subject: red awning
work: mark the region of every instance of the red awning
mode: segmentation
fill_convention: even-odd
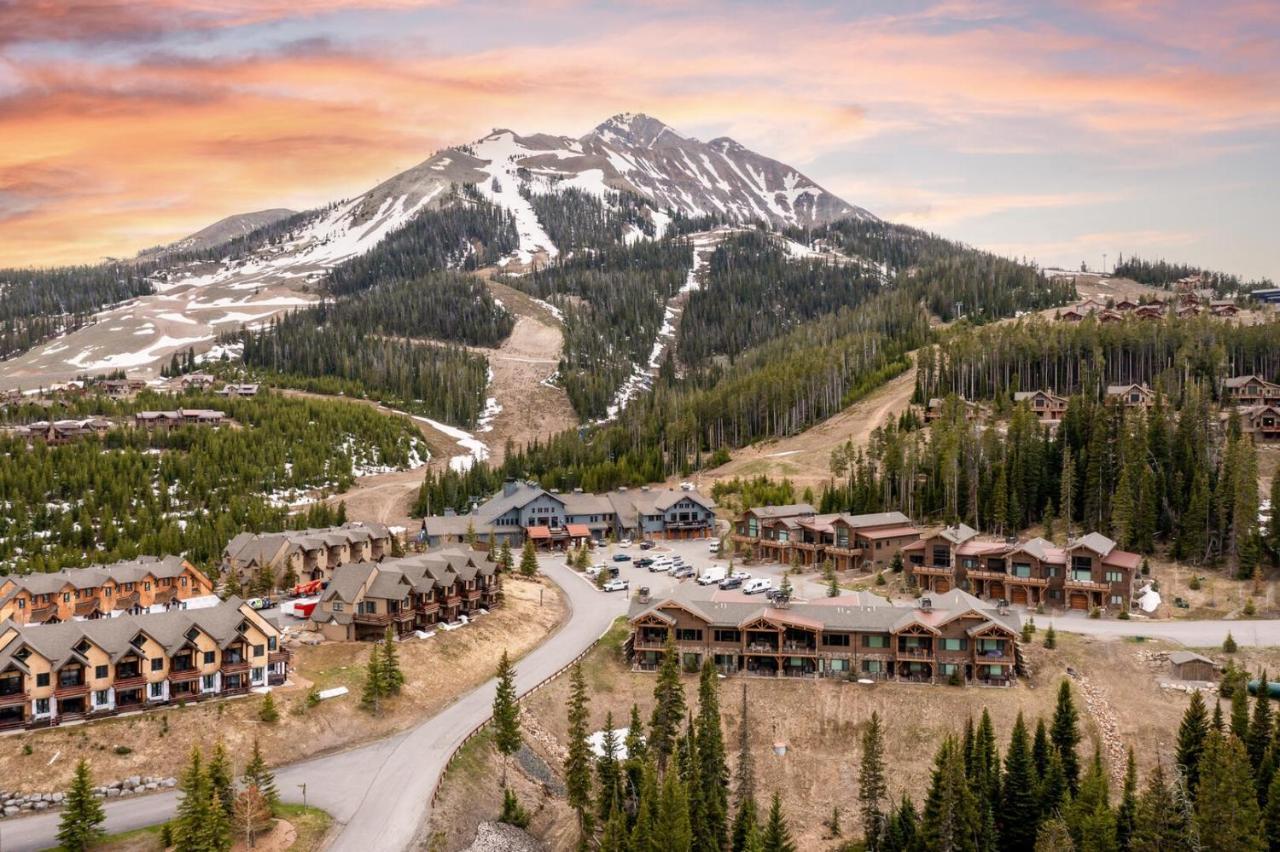
[[[591,534],[588,526],[584,524],[567,524],[566,528],[569,536],[573,538],[589,538]]]
[[[541,540],[549,540],[551,537],[550,529],[545,526],[531,526],[527,528],[527,534],[530,539]]]

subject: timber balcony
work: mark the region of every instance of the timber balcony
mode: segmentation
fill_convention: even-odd
[[[859,547],[855,547],[836,545],[829,545],[827,548],[827,554],[835,556],[843,556],[848,557],[859,556],[863,553],[863,549]]]
[[[146,681],[145,675],[139,672],[120,677],[119,673],[114,681],[113,686],[118,690],[120,689],[143,685]]]
[[[190,668],[179,670],[171,669],[169,673],[168,678],[171,682],[178,683],[186,682],[198,679],[201,674],[200,670],[194,666]]]
[[[1111,586],[1107,583],[1088,580],[1080,580],[1066,579],[1064,582],[1065,589],[1075,591],[1083,591],[1106,592],[1110,591]]]
[[[967,578],[977,580],[997,580],[1002,581],[1010,579],[1010,575],[1003,571],[998,571],[974,568],[966,570]]]
[[[734,533],[730,535],[730,540],[737,543],[741,543],[752,544],[758,541],[760,537],[739,533]]]
[[[272,664],[282,662],[288,663],[291,658],[291,653],[287,650],[271,651],[268,656],[268,662]]]
[[[0,707],[5,707],[25,704],[27,699],[24,691],[20,690],[13,692],[0,693]]]
[[[58,699],[68,698],[86,695],[89,691],[89,687],[87,683],[71,684],[59,684],[55,687],[54,694]]]
[[[954,569],[949,566],[919,565],[911,566],[911,573],[919,575],[949,577],[954,574]],[[969,572],[971,577],[975,572]]]
[[[434,615],[440,610],[440,603],[434,599],[418,604],[416,608],[417,612],[425,616]]]
[[[225,674],[230,674],[247,672],[250,666],[247,660],[242,658],[236,660],[224,661],[221,667],[221,671]]]
[[[463,592],[463,599],[469,602],[474,602],[479,600],[481,596],[481,589],[468,589]]]

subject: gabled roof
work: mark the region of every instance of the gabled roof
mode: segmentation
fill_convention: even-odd
[[[1116,548],[1116,542],[1097,532],[1091,532],[1077,539],[1068,545],[1066,550],[1071,551],[1083,546],[1105,558]]]
[[[760,519],[809,515],[816,515],[816,509],[808,504],[787,504],[783,505],[754,507],[745,511],[745,514],[751,514]]]
[[[900,511],[885,512],[853,515],[849,514],[841,514],[837,521],[856,529],[868,527],[877,527],[891,525],[915,529],[910,518]]]

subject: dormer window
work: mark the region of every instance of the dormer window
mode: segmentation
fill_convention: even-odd
[[[236,629],[237,633],[244,634],[248,630],[250,625],[247,621],[241,621]]]
[[[14,658],[21,662],[25,662],[29,657],[31,653],[30,648],[24,647],[15,652]]]
[[[78,644],[74,646],[74,649],[78,654],[83,655],[87,653],[90,647],[90,643],[85,640],[81,640]]]
[[[186,640],[194,642],[199,635],[199,631],[196,627],[191,627],[185,634]]]
[[[143,649],[146,640],[144,634],[139,633],[131,640],[130,644],[137,649]]]

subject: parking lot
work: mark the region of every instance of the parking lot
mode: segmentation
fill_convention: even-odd
[[[629,593],[634,594],[640,587],[647,586],[654,598],[665,597],[679,583],[690,583],[712,567],[729,568],[729,558],[712,554],[709,549],[715,539],[655,542],[655,547],[643,551],[637,542],[625,548],[617,544],[594,548],[592,552],[592,565],[606,564],[618,568],[618,578],[629,582]],[[635,565],[636,560],[644,558],[657,558],[661,556],[678,556],[694,570],[694,577],[672,578],[669,573],[656,573]],[[820,574],[809,573],[792,577],[795,600],[824,596],[825,588]],[[779,588],[786,566],[775,564],[762,564],[744,567],[737,563],[734,570],[745,570],[754,578],[761,577],[771,579],[773,588]],[[544,555],[542,559],[562,561],[565,557],[563,553]],[[620,554],[629,557],[626,561],[614,561],[613,557]],[[759,598],[764,605],[765,600],[762,594]]]

